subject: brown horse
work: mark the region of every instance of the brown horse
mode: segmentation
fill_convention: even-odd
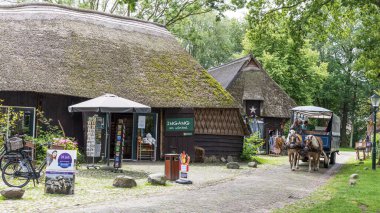
[[[307,154],[309,161],[309,172],[311,172],[313,166],[313,170],[315,171],[317,171],[319,170],[320,158],[321,154],[326,155],[323,150],[323,143],[321,138],[316,136],[310,135],[309,135],[305,137],[305,149],[304,149],[307,153]]]
[[[296,134],[294,130],[291,130],[288,136],[287,144],[289,161],[291,170],[294,171],[295,169],[299,169],[299,165],[300,153],[302,141],[302,136],[298,134]]]

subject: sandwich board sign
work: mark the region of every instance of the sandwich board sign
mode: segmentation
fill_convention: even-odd
[[[47,150],[47,163],[46,172],[45,189],[45,193],[56,194],[68,194],[66,195],[74,194],[75,176],[75,165],[77,157],[77,150]]]

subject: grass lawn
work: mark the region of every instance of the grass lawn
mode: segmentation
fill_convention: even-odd
[[[343,212],[347,213],[366,212],[380,213],[380,167],[375,171],[371,171],[371,161],[367,160],[362,164],[357,165],[358,161],[353,161],[343,166],[337,175],[330,180],[326,185],[319,189],[306,199],[297,202],[282,209],[277,210],[274,212],[296,212],[300,213],[307,212],[332,212],[336,213]],[[355,186],[349,186],[349,176],[354,173],[359,174],[359,178]],[[368,170],[363,169],[367,166]]]
[[[342,151],[355,152],[355,149],[354,148],[346,147],[340,147],[339,150]]]
[[[253,157],[252,156],[252,160],[258,162],[258,164],[276,165],[280,165],[288,163],[288,156],[276,156],[262,155],[258,155]]]

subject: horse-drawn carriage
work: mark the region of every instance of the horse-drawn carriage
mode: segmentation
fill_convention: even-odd
[[[340,141],[340,118],[331,111],[327,109],[321,107],[311,106],[299,106],[291,109],[291,119],[292,125],[291,129],[293,129],[297,134],[301,136],[303,142],[307,141],[305,137],[313,137],[319,139],[321,146],[323,143],[323,152],[321,149],[321,153],[320,157],[323,157],[324,161],[324,167],[328,168],[329,164],[335,164],[336,159],[336,155],[339,151]],[[301,155],[301,160],[305,162],[308,160],[308,155]],[[306,146],[303,143],[302,146]]]

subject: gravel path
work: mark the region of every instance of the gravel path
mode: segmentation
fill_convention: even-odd
[[[333,175],[337,172],[342,165],[350,159],[354,157],[354,153],[342,152],[337,158],[337,164],[327,169],[320,169],[320,171],[311,173],[307,172],[308,168],[306,164],[302,164],[298,171],[292,172],[288,165],[267,167],[249,171],[231,180],[206,186],[195,186],[176,192],[169,194],[163,194],[148,195],[144,197],[116,200],[112,202],[98,203],[87,206],[78,206],[73,209],[61,209],[61,212],[259,212],[269,212],[276,208],[280,208],[295,201],[306,197],[312,192],[322,185]]]

